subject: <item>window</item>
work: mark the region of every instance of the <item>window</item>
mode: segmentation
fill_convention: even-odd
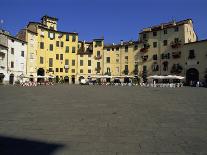
[[[109,63],[110,63],[110,57],[106,57],[106,62]]]
[[[156,48],[157,46],[157,42],[153,42],[153,47]]]
[[[147,35],[145,34],[143,34],[143,39],[146,39],[147,37]]]
[[[110,48],[107,48],[107,51],[110,51]]]
[[[164,31],[164,34],[167,34],[168,32],[166,28]]]
[[[125,46],[125,52],[128,52],[128,46]]]
[[[163,46],[167,46],[168,42],[169,41],[165,40],[163,42]]]
[[[180,42],[179,41],[179,38],[175,38],[174,41],[176,43]]]
[[[100,66],[100,62],[97,62],[97,73],[100,73],[101,67]]]
[[[69,41],[69,34],[66,34],[66,41]]]
[[[21,51],[21,56],[24,57],[24,51]]]
[[[59,47],[59,41],[56,41],[56,47]]]
[[[72,73],[75,73],[75,69],[72,69]]]
[[[49,67],[53,67],[53,58],[49,58]]]
[[[48,38],[53,39],[55,38],[55,33],[48,32]]]
[[[61,47],[65,46],[64,45],[64,42],[62,40],[61,42]]]
[[[75,53],[76,49],[75,47],[72,47],[72,53]]]
[[[69,60],[67,59],[65,59],[65,65],[69,65]]]
[[[72,66],[75,66],[75,60],[72,60]]]
[[[68,68],[66,68],[65,71],[65,73],[68,73]]]
[[[170,59],[170,53],[166,53],[165,55],[164,52],[161,56],[162,59]]]
[[[163,71],[167,71],[168,69],[168,62],[166,61],[164,62],[163,63]]]
[[[63,60],[63,54],[60,54],[60,60]]]
[[[88,66],[91,66],[91,60],[88,60]]]
[[[53,68],[49,68],[49,72],[53,72]]]
[[[137,50],[138,49],[138,45],[135,45],[134,48],[134,50]]]
[[[128,62],[128,56],[125,56],[125,62]]]
[[[83,73],[83,69],[80,69],[80,73]]]
[[[43,64],[44,62],[44,58],[42,57],[40,57],[40,64]]]
[[[97,51],[97,57],[100,57],[100,51]]]
[[[69,53],[69,46],[66,46],[66,48],[65,53]]]
[[[193,50],[189,50],[189,54],[188,59],[194,59],[195,57],[195,51]]]
[[[49,46],[51,52],[52,50],[53,52],[53,44],[50,44],[50,48]]]
[[[11,54],[14,54],[14,48],[11,48]]]
[[[153,60],[157,60],[157,54],[156,54],[154,55],[153,56]]]
[[[177,32],[179,31],[179,27],[175,27],[174,29],[176,33]]]
[[[56,60],[59,60],[59,54],[56,54]]]
[[[40,49],[44,49],[44,42],[40,42]]]
[[[80,66],[83,66],[83,60],[80,60]]]
[[[112,51],[114,51],[114,48],[112,48]]]
[[[60,68],[60,72],[63,72],[63,68]]]
[[[157,36],[157,32],[153,32],[153,36]]]
[[[110,73],[110,69],[111,68],[107,67],[107,73]]]
[[[117,46],[116,51],[119,51],[119,47],[118,48]]]
[[[14,63],[15,62],[11,61],[11,68],[14,68]]]
[[[116,63],[119,63],[119,59],[116,59]]]
[[[76,40],[76,36],[74,34],[72,37],[72,42],[75,42]]]
[[[91,69],[88,69],[88,73],[91,73]]]
[[[125,67],[124,74],[127,75],[128,73],[128,65],[125,65]]]
[[[59,68],[56,68],[56,72],[59,72]]]

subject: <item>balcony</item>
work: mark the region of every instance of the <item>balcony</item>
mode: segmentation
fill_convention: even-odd
[[[174,48],[179,48],[181,45],[181,40],[177,41],[175,41],[171,42],[171,46],[174,50]]]
[[[172,57],[175,59],[177,59],[181,57],[181,52],[172,52]]]
[[[148,59],[148,55],[144,56],[142,56],[142,62],[146,62]]]
[[[94,56],[95,61],[96,60],[98,60],[102,59],[102,56],[101,55],[97,56]]]
[[[101,69],[101,67],[96,67],[95,70],[97,73],[100,73]]]

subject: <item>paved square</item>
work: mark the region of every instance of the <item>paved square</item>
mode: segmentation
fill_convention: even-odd
[[[90,86],[68,85],[59,85],[57,86],[43,86],[31,88],[4,86],[0,86],[0,155],[20,154],[57,155],[207,155],[207,89],[203,88],[152,88],[108,86]]]

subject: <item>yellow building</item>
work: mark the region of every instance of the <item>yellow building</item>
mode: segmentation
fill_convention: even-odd
[[[133,76],[138,74],[138,68],[136,58],[136,56],[138,52],[138,42],[132,41],[124,42],[122,40],[120,44],[105,45],[104,48],[104,74],[109,74],[113,76]]]
[[[41,22],[29,22],[26,29],[30,32],[37,34],[37,38],[36,63],[36,74],[38,77],[41,76],[46,76],[55,77],[56,81],[56,82],[61,81],[69,82],[73,83],[77,82],[77,64],[78,64],[77,60],[78,38],[78,33],[74,32],[68,32],[58,31],[57,29],[58,19],[53,17],[46,16],[42,16]],[[28,39],[30,38],[26,38],[28,42],[32,41]],[[38,78],[38,81],[42,79]],[[49,78],[50,81],[53,78]],[[29,61],[28,64],[30,63]]]

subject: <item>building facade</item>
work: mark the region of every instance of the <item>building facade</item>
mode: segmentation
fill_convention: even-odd
[[[2,31],[0,33],[1,43],[1,56],[0,60],[1,68],[1,77],[3,77],[3,79],[1,79],[1,82],[12,84],[13,84],[16,82],[20,83],[18,82],[24,81],[23,77],[26,75],[26,66],[27,46],[27,42],[26,42],[15,37],[9,34],[9,32],[0,30]]]
[[[61,81],[68,83],[78,83],[81,78],[86,78],[108,75],[114,77],[140,77],[145,82],[147,81],[147,77],[153,75],[178,75],[186,77],[186,82],[189,83],[196,80],[205,81],[206,73],[206,58],[205,53],[206,41],[198,41],[193,25],[193,21],[190,19],[183,20],[178,22],[174,21],[169,22],[143,29],[139,34],[137,41],[122,41],[117,44],[104,45],[104,39],[94,39],[90,42],[86,41],[78,41],[78,33],[74,32],[64,32],[58,30],[58,19],[53,17],[43,16],[40,22],[31,22],[18,34],[18,38],[27,42],[26,73],[30,78],[34,76],[33,80],[41,81],[39,80],[43,79],[38,77],[44,76],[49,77],[50,81],[52,77],[57,82]],[[191,55],[189,59],[189,52],[197,55],[195,59],[191,61]],[[193,68],[197,70],[199,75],[200,76],[194,74],[197,72],[189,69]],[[196,75],[195,79],[191,78]]]
[[[177,22],[174,21],[143,29],[139,34],[139,42],[140,50],[138,58],[139,74],[143,79],[143,81],[147,81],[147,76],[156,75],[178,75],[185,76],[185,64],[183,63],[185,59],[185,54],[182,49],[185,44],[192,42],[196,42],[197,38],[193,27],[193,23],[191,19],[181,21]]]
[[[65,32],[57,30],[58,19],[53,17],[43,16],[40,22],[29,22],[26,28],[26,35],[23,35],[25,40],[28,42],[29,57],[27,60],[27,68],[28,74],[37,77],[37,81],[41,81],[45,78],[40,77],[49,77],[49,80],[55,79],[57,83],[58,82],[74,83],[78,81],[77,78],[77,60],[78,38],[78,33],[72,32]],[[23,37],[20,34],[19,37]]]

